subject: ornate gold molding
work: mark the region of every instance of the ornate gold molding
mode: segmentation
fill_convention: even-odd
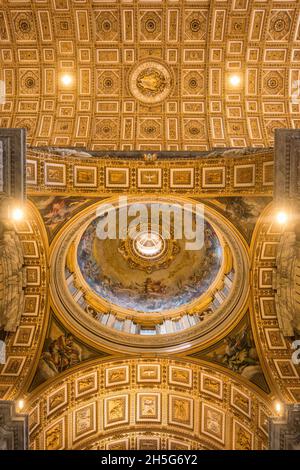
[[[30,202],[26,204],[26,220],[14,224],[16,232],[19,238],[24,260],[24,275],[25,279],[24,290],[24,304],[19,325],[15,333],[11,333],[6,339],[6,365],[0,365],[0,386],[1,398],[10,399],[16,399],[27,389],[34,374],[46,330],[49,304],[48,287],[49,282],[47,238],[44,227],[36,210]]]
[[[238,377],[234,378],[225,372],[213,370],[204,363],[198,364],[193,361],[162,359],[155,357],[149,357],[143,360],[134,358],[127,360],[122,359],[93,361],[62,375],[36,390],[29,400],[26,410],[30,415],[30,432],[32,449],[93,448],[99,444],[102,449],[118,443],[120,436],[126,441],[129,433],[136,432],[136,437],[144,435],[144,440],[150,439],[155,434],[158,439],[168,437],[182,440],[187,445],[201,445],[207,448],[230,449],[261,449],[267,446],[267,418],[272,412],[269,401],[251,387],[246,386]],[[190,444],[191,433],[195,442]]]
[[[121,158],[108,153],[104,155],[77,151],[73,149],[69,149],[64,157],[64,150],[55,149],[47,151],[29,149],[27,153],[27,185],[29,195],[49,194],[72,195],[82,195],[88,197],[108,197],[114,194],[122,193],[133,194],[188,194],[195,197],[250,196],[269,196],[273,194],[273,150],[250,151],[232,150],[208,153],[190,158],[174,153],[174,157],[162,157],[150,162],[142,157],[123,153]]]
[[[300,393],[299,380],[299,365],[294,364],[292,360],[293,350],[291,346],[292,338],[284,337],[279,321],[277,309],[276,296],[276,259],[284,227],[276,222],[276,212],[279,208],[274,204],[270,204],[262,214],[256,226],[251,245],[251,268],[252,278],[251,282],[252,310],[251,319],[256,338],[256,342],[261,351],[267,372],[272,379],[274,392],[284,400],[290,402],[299,402]]]

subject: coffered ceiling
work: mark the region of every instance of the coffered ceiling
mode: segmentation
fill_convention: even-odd
[[[1,1],[0,19],[1,77],[6,86],[6,103],[1,106],[0,127],[27,127],[29,144],[36,146],[50,145],[87,147],[96,150],[131,149],[182,150],[205,150],[215,146],[272,146],[275,127],[299,127],[299,104],[296,97],[299,74],[300,50],[299,1],[237,0],[188,1],[168,0],[136,1],[130,0],[107,2],[100,0],[54,0],[18,1]],[[230,74],[239,74],[242,82],[237,86],[230,85]],[[62,76],[69,73],[73,81],[68,85],[63,85]]]

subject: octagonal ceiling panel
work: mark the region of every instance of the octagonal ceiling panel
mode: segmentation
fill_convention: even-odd
[[[77,1],[61,0],[9,1],[2,2],[0,16],[0,77],[6,84],[6,103],[1,106],[0,127],[27,127],[29,144],[37,146],[47,145],[88,147],[92,149],[205,150],[214,146],[264,146],[273,145],[274,128],[299,126],[298,86],[300,53],[299,2],[236,0],[229,2],[218,0],[196,2],[190,1],[129,1],[112,2],[85,0]],[[233,73],[241,73],[241,84],[233,89],[227,80]],[[71,73],[74,82],[67,87],[61,83],[62,73]]]

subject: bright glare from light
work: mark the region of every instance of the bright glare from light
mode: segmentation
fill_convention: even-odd
[[[286,212],[282,211],[281,211],[277,213],[276,218],[277,222],[282,225],[287,223],[288,217]]]
[[[275,405],[275,410],[278,415],[280,415],[282,410],[282,406],[280,402],[276,402]]]
[[[234,87],[236,87],[240,85],[241,81],[241,79],[239,75],[231,75],[229,79],[230,84]]]
[[[11,213],[11,218],[15,221],[19,221],[23,219],[24,215],[24,213],[22,209],[18,207],[17,207],[13,209]]]
[[[23,409],[25,405],[25,403],[23,399],[20,399],[18,402],[18,407],[19,411],[23,410]]]
[[[73,83],[73,79],[72,75],[68,74],[63,74],[61,78],[61,81],[64,86],[69,86]]]
[[[137,252],[141,255],[145,257],[151,257],[155,256],[161,252],[164,245],[162,240],[160,236],[155,232],[150,232],[146,231],[148,232],[143,232],[136,237],[134,245]]]

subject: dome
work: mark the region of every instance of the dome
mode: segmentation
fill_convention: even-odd
[[[220,241],[212,225],[207,220],[197,220],[198,230],[203,232],[199,249],[186,250],[187,239],[183,232],[181,238],[175,238],[174,229],[174,219],[170,221],[170,229],[168,233],[162,226],[147,227],[132,235],[129,228],[125,237],[120,237],[101,239],[96,235],[100,217],[96,217],[88,226],[82,235],[77,250],[77,262],[84,281],[97,295],[112,304],[126,309],[145,312],[162,312],[181,307],[188,304],[201,296],[211,287],[217,276],[222,263],[222,249]],[[159,205],[162,211],[169,209],[169,204],[160,202],[145,205],[150,217],[150,211],[154,209]],[[120,209],[116,209],[116,220],[119,221]],[[118,223],[116,233],[120,233]]]
[[[239,236],[219,213],[201,202],[188,198],[155,197],[149,196],[122,198],[114,197],[89,207],[73,219],[64,234],[64,240],[53,248],[52,258],[56,274],[50,282],[55,303],[78,331],[87,335],[91,341],[109,343],[110,347],[123,350],[152,350],[158,348],[169,350],[190,348],[193,342],[209,341],[235,320],[238,305],[243,306],[247,293],[247,284],[239,284],[239,279],[246,275],[247,255]]]

